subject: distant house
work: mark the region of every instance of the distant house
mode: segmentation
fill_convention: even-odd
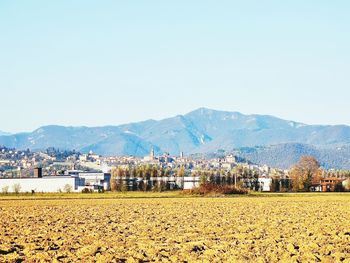
[[[338,190],[336,189],[337,185],[341,184],[344,179],[342,179],[335,177],[328,177],[330,178],[325,178],[321,179],[321,181],[320,185],[322,189],[322,192],[332,192]]]

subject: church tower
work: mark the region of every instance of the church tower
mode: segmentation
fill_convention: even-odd
[[[155,159],[155,154],[153,146],[150,153],[150,159],[153,160]]]

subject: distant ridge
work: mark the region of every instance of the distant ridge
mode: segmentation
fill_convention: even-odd
[[[54,125],[41,127],[33,132],[0,136],[0,145],[22,149],[28,149],[38,150],[53,146],[62,149],[73,149],[85,152],[92,151],[102,155],[128,155],[143,156],[147,154],[152,147],[159,153],[168,152],[176,156],[182,151],[187,154],[198,153],[209,153],[222,149],[228,151],[243,147],[248,147],[278,145],[271,148],[259,148],[255,154],[246,155],[256,160],[265,153],[276,151],[297,152],[299,145],[308,145],[309,149],[317,148],[317,154],[320,149],[334,149],[346,145],[350,145],[350,127],[343,125],[309,125],[293,121],[285,120],[270,115],[247,115],[237,112],[220,111],[204,108],[200,108],[189,113],[157,121],[153,120],[116,126],[94,127],[67,127]],[[277,166],[285,166],[283,157],[274,157],[277,161],[271,162]],[[341,158],[346,155],[348,148],[341,153]],[[330,164],[342,164],[333,160]],[[287,143],[289,146],[280,146]]]
[[[11,135],[10,133],[6,132],[0,130],[0,136],[4,136]]]
[[[254,163],[259,164],[265,164],[272,167],[278,167],[284,169],[288,169],[299,160],[302,155],[311,155],[317,158],[321,165],[323,167],[327,169],[343,169],[350,170],[350,145],[347,145],[335,147],[320,147],[304,144],[286,143],[277,145],[254,147],[248,147],[237,149],[234,153],[239,156],[249,160]]]

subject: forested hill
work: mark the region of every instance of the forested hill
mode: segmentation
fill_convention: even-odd
[[[263,160],[285,166],[287,166],[296,155],[286,153],[313,152],[323,159],[326,165],[347,165],[345,161],[339,161],[347,158],[348,148],[341,148],[345,150],[335,151],[340,147],[350,144],[350,127],[343,125],[310,125],[266,115],[246,115],[236,112],[219,111],[204,108],[200,108],[187,114],[156,121],[152,120],[115,126],[95,127],[82,127],[44,126],[32,132],[0,136],[0,145],[21,149],[30,149],[35,150],[53,147],[64,149],[73,149],[84,152],[93,151],[102,155],[128,155],[143,156],[149,153],[150,149],[154,148],[157,153],[169,152],[170,154],[177,155],[182,151],[186,154],[199,153],[209,153],[222,149],[228,151],[243,147],[270,146],[265,148],[257,148],[255,152],[243,153],[255,160]],[[304,147],[298,145],[309,145]]]

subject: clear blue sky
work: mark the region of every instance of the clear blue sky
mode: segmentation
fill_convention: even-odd
[[[158,119],[187,112],[199,107],[205,107],[245,113],[271,114],[283,118],[313,124],[350,124],[350,1],[301,0],[193,1],[116,1],[61,0],[57,1],[32,1],[1,0],[0,5],[0,70],[1,118],[0,129],[11,132],[32,130],[42,125],[52,124],[97,126],[118,124],[152,118]]]

